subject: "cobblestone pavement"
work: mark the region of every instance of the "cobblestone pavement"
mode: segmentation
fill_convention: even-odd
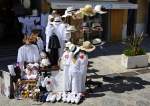
[[[120,61],[121,57],[121,53],[124,47],[126,47],[122,44],[119,43],[115,44],[108,44],[104,45],[104,48],[97,47],[96,51],[92,52],[94,53],[89,54],[89,60],[90,64],[89,66],[88,75],[95,83],[92,84],[99,83],[101,82],[102,84],[101,86],[93,85],[91,86],[92,94],[91,92],[83,102],[78,105],[83,106],[150,106],[150,76],[150,67],[145,68],[133,69],[127,70],[121,66]],[[61,103],[42,103],[33,101],[29,99],[30,100],[22,100],[8,99],[7,97],[1,96],[0,97],[0,106],[65,106],[76,105],[74,104],[70,104],[59,102]],[[149,38],[143,43],[143,47],[147,50],[149,57],[150,55],[150,44],[148,43],[150,40]]]

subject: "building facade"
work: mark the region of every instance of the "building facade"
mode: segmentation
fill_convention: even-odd
[[[128,14],[128,10],[136,10],[138,8],[137,4],[131,3],[127,1],[129,0],[88,0],[84,1],[80,0],[81,1],[75,0],[60,0],[62,1],[51,0],[51,4],[53,9],[65,9],[69,6],[72,6],[78,9],[85,6],[87,4],[91,4],[93,7],[97,5],[101,5],[107,9],[108,13],[102,16],[103,23],[102,23],[104,30],[103,35],[105,39],[105,40],[114,42],[119,41],[126,38],[127,36],[127,32]]]

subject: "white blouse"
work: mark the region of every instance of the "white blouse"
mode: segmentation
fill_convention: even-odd
[[[39,51],[37,46],[33,44],[29,44],[31,45],[25,45],[21,46],[18,50],[17,62],[23,63],[26,62],[39,62],[40,60],[40,56]]]

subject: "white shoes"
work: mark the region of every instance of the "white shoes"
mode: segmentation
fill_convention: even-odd
[[[56,95],[51,93],[49,93],[46,99],[46,102],[50,102],[54,103],[56,100]]]
[[[67,93],[64,92],[62,95],[62,99],[64,103],[67,102]]]
[[[50,102],[54,103],[56,100],[57,102],[61,101],[61,98],[63,102],[65,103],[68,102],[66,103],[70,103],[75,104],[73,103],[78,104],[79,104],[80,100],[81,102],[81,97],[82,97],[81,93],[73,94],[75,93],[69,93],[63,92],[65,93],[58,92],[60,93],[56,94],[49,93],[46,99],[46,102]]]
[[[62,94],[60,91],[56,96],[56,101],[59,102],[60,101],[62,97],[61,98]]]
[[[71,103],[73,103],[74,105],[75,101],[75,94],[72,94],[71,99]]]
[[[67,103],[70,103],[71,102],[72,94],[70,93],[68,93],[67,99]]]
[[[80,102],[81,98],[81,93],[78,93],[75,98],[75,103],[78,104]]]
[[[50,97],[50,102],[54,103],[56,100],[56,95],[55,94]]]

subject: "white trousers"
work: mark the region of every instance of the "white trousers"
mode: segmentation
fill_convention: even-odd
[[[83,72],[81,72],[81,92],[85,92],[86,88],[85,84],[86,82],[86,80],[87,70],[83,70]]]
[[[71,78],[69,71],[69,65],[65,65],[63,66],[64,76],[64,91],[70,91],[71,89],[71,81],[70,78],[71,80],[70,76]]]
[[[71,85],[71,89],[72,93],[81,93],[81,77],[80,72],[74,71],[72,72],[71,73],[71,83],[72,81]]]

